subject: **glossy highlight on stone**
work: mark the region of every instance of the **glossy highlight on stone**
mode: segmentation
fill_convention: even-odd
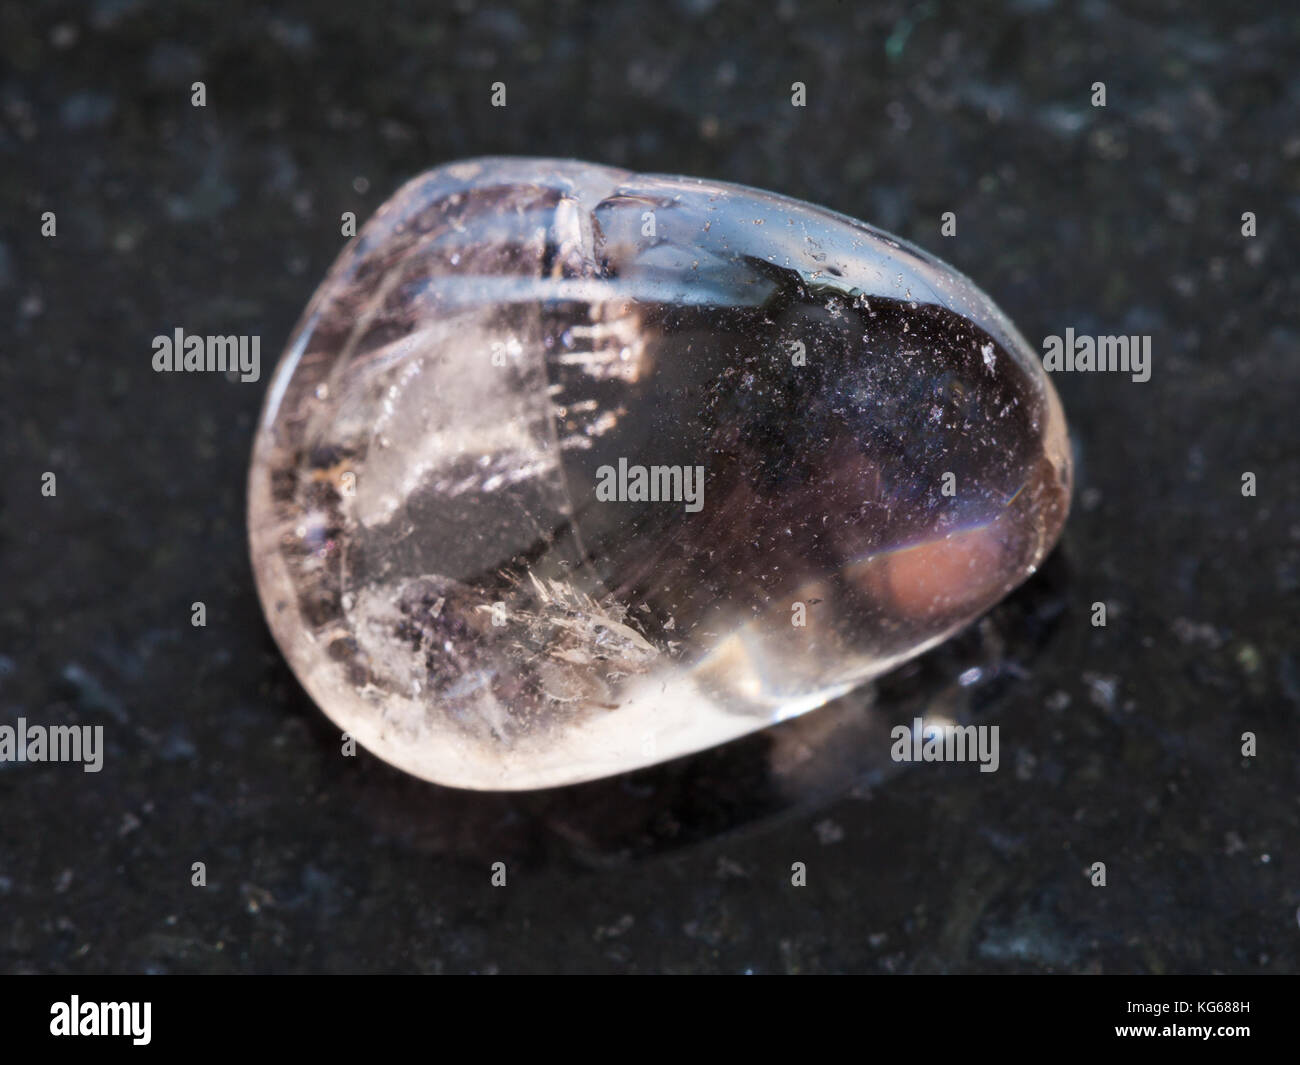
[[[816,206],[746,187],[558,160],[487,158],[441,166],[404,185],[344,251],[306,310],[269,385],[250,470],[249,530],[255,576],[272,633],[304,687],[339,726],[384,760],[430,781],[471,789],[530,789],[594,779],[697,751],[813,709],[932,646],[979,616],[1033,572],[1057,539],[1069,508],[1070,460],[1061,404],[1034,353],[983,292],[936,258],[865,224]]]

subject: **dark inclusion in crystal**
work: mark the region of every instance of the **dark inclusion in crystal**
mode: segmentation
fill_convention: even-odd
[[[535,788],[596,778],[699,750],[812,709],[932,646],[977,617],[1033,572],[1058,537],[1069,506],[1070,464],[1061,404],[1033,352],[983,292],[937,259],[860,222],[796,200],[725,183],[646,175],[569,161],[496,158],[449,164],[407,183],[343,253],[308,307],[272,377],[251,467],[249,521],[254,568],[269,625],[300,681],[337,724],[387,761],[425,779],[478,790]]]

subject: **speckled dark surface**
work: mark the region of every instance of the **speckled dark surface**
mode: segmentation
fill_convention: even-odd
[[[1300,561],[1296,399],[1300,386],[1300,68],[1300,17],[1291,4],[786,4],[767,18],[729,4],[466,4],[421,18],[394,4],[219,14],[222,4],[97,1],[0,5],[0,506],[0,720],[104,725],[107,749],[100,774],[65,765],[0,764],[0,969],[14,971],[1288,971],[1300,964],[1300,667],[1295,630]],[[555,155],[751,184],[814,201],[883,226],[945,257],[994,296],[1033,344],[1062,331],[1151,334],[1152,378],[1058,375],[1078,460],[1075,509],[1061,546],[1040,575],[975,629],[905,670],[824,720],[908,721],[917,711],[959,712],[1001,727],[1002,769],[929,765],[881,772],[880,751],[817,743],[818,727],[761,737],[624,779],[534,795],[480,796],[421,784],[366,756],[341,758],[337,733],[300,690],[264,629],[246,558],[243,488],[252,429],[274,356],[340,246],[339,213],[367,216],[401,181],[438,162],[485,153]],[[265,362],[259,384],[151,372],[151,338],[180,326],[192,333],[259,333]],[[939,237],[939,214],[956,211],[958,236]],[[508,107],[489,107],[491,82],[507,83]],[[190,107],[192,81],[206,81],[207,109]],[[790,107],[794,80],[808,83],[808,107]],[[57,237],[38,236],[45,210],[57,212]],[[1258,214],[1258,237],[1241,236],[1241,212]],[[1089,106],[1092,82],[1107,83],[1107,107]],[[190,886],[192,862],[207,862],[208,886]],[[1085,876],[1092,861],[1108,864],[1104,889]],[[193,601],[207,603],[207,628],[190,626]],[[1258,734],[1258,756],[1241,757],[1242,732]],[[57,497],[39,494],[45,470],[58,473]],[[1242,498],[1242,472],[1258,475],[1258,496]],[[1088,620],[1097,600],[1110,606],[1105,629]],[[794,861],[807,863],[808,886],[790,886]],[[507,863],[507,887],[490,886],[494,861]]]

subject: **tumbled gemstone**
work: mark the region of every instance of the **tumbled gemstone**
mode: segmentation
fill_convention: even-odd
[[[789,198],[719,182],[639,174],[571,161],[495,158],[445,165],[410,182],[385,204],[339,259],[307,308],[272,379],[258,430],[250,477],[249,526],[255,575],[272,632],[302,684],[342,729],[391,764],[434,782],[474,789],[527,789],[587,780],[694,752],[813,709],[933,645],[980,615],[1035,570],[1058,536],[1069,505],[1070,461],[1061,404],[1033,352],[983,292],[934,257],[851,218]]]

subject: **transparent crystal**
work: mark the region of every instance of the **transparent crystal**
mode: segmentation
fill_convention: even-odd
[[[634,173],[570,161],[496,158],[445,165],[403,186],[342,254],[306,310],[271,381],[251,464],[249,522],[254,569],[270,629],[306,690],[342,729],[391,764],[435,782],[474,789],[526,789],[588,780],[696,751],[810,710],[932,646],[977,617],[1033,572],[1058,537],[1069,505],[1070,462],[1062,408],[1034,353],[983,292],[934,257],[853,219],[798,201],[730,184]],[[648,482],[662,499],[635,498]]]

